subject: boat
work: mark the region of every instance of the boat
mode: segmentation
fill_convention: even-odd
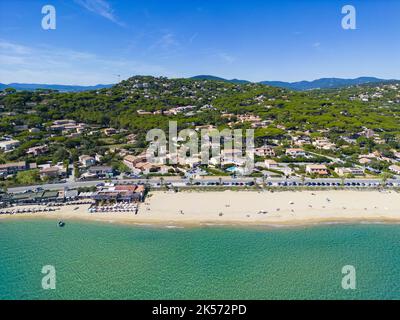
[[[65,222],[61,221],[59,221],[58,224],[59,227],[64,227],[65,226]]]

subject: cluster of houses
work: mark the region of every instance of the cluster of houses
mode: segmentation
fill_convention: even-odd
[[[366,170],[374,172],[368,165],[374,161],[383,161],[388,163],[390,172],[397,174],[400,160],[400,151],[393,150],[394,158],[389,158],[384,156],[378,151],[358,156],[358,163],[351,167],[335,167],[339,164],[332,161],[334,170],[330,171],[326,164],[310,163],[310,159],[315,156],[306,151],[310,148],[316,152],[324,154],[332,154],[339,150],[338,142],[334,143],[328,137],[328,130],[317,130],[319,137],[312,137],[314,132],[293,132],[280,125],[275,126],[286,131],[283,143],[280,138],[268,139],[263,146],[255,148],[255,155],[264,159],[255,166],[288,176],[298,172],[301,165],[301,174],[324,176],[334,175],[345,176],[351,175],[357,176],[364,175]],[[177,154],[168,156],[164,163],[150,163],[147,159],[145,152],[135,156],[132,152],[120,148],[114,152],[131,173],[132,177],[155,174],[160,175],[174,175],[197,176],[205,174],[204,168],[200,169],[202,162],[200,154],[195,155],[191,158],[181,157]],[[50,136],[54,137],[59,136],[74,137],[84,134],[90,135],[97,132],[109,137],[125,131],[112,128],[105,128],[93,126],[66,119],[62,119],[43,126]],[[68,169],[61,164],[45,164],[36,166],[32,163],[22,162],[0,164],[0,178],[7,178],[21,171],[38,169],[42,180],[51,179],[64,179],[68,174]],[[104,165],[101,154],[80,154],[78,163],[80,179],[106,179],[113,178],[116,173],[112,166]],[[222,149],[218,155],[209,159],[208,166],[232,174],[239,174],[243,173],[246,160],[241,149],[233,147],[232,149]],[[251,113],[237,114],[222,112],[221,117],[228,119],[230,127],[250,122],[251,128],[264,128],[271,124],[273,120],[264,120],[259,116]],[[155,114],[174,115],[182,113],[186,115],[202,110],[215,109],[205,101],[203,107],[189,105],[172,108],[168,110],[150,112],[145,110],[137,110],[138,115],[151,115]],[[384,143],[383,139],[371,129],[363,128],[362,131],[350,136],[340,137],[348,144],[355,144],[358,137],[365,137],[372,140],[378,144]],[[29,162],[36,157],[50,153],[49,144],[36,144],[24,151]],[[8,153],[19,147],[21,143],[12,137],[4,137],[0,142],[0,152]],[[143,83],[136,79],[132,80],[131,90],[142,89],[149,89],[152,85],[165,86],[166,92],[170,86],[161,79],[154,79],[155,83]],[[213,125],[196,126],[196,130],[207,129],[214,129]],[[128,143],[134,143],[136,138],[132,133],[126,137]],[[293,163],[287,159],[280,161],[282,154],[280,150],[284,148],[285,157],[293,159]],[[19,128],[15,130],[42,130],[43,128],[29,128],[25,126]],[[255,99],[258,103],[265,102],[266,98],[261,95]],[[188,87],[185,93],[199,89]],[[175,159],[174,164],[169,164],[171,159]],[[214,148],[212,142],[207,147]],[[177,146],[180,141],[173,141]]]
[[[399,162],[400,162],[400,152],[393,150],[394,158],[391,158],[383,156],[381,152],[375,151],[368,154],[359,155],[358,158],[359,163],[363,165],[367,165],[373,161],[381,161],[386,162],[391,164],[395,164]]]
[[[6,179],[11,177],[20,172],[36,169],[39,170],[39,174],[43,181],[49,178],[65,178],[68,172],[63,163],[59,163],[55,165],[48,164],[38,165],[35,163],[28,163],[25,161],[21,161],[17,162],[12,162],[4,164],[0,164],[0,178]]]
[[[73,137],[81,135],[86,129],[87,125],[83,123],[76,123],[76,121],[72,120],[57,120],[53,122],[54,123],[50,126],[50,130],[54,132],[61,132],[62,135],[70,137]]]
[[[357,95],[351,95],[349,98],[350,101],[353,101],[358,100],[364,102],[370,102],[368,101],[384,98],[385,94],[386,93],[395,92],[399,92],[400,90],[400,85],[397,83],[393,84],[386,84],[378,86],[371,88],[367,91],[362,93],[360,93]],[[399,102],[398,98],[397,100],[388,100],[387,103],[390,103]],[[398,94],[397,98],[400,96]]]

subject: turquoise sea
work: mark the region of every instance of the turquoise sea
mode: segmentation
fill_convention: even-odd
[[[250,229],[212,227],[175,229],[127,226],[96,223],[70,222],[63,228],[58,228],[55,221],[0,221],[0,299],[320,299],[400,299],[400,225],[336,225],[279,229],[266,228]],[[356,269],[356,290],[343,290],[341,286],[342,276],[341,270],[344,265],[353,265]],[[41,289],[42,269],[46,265],[53,265],[56,270],[56,290],[45,290]]]

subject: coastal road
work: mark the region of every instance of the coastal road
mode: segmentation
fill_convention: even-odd
[[[91,181],[68,181],[64,183],[38,185],[32,186],[24,186],[11,188],[7,189],[9,193],[20,193],[39,188],[46,190],[77,189],[78,188],[93,187],[101,183],[109,182],[109,180],[95,180]],[[303,182],[301,178],[291,178],[287,179],[283,178],[268,178],[264,180],[264,184],[271,186],[291,186],[295,187],[304,183],[308,183],[312,186],[318,187],[325,186],[329,187],[333,184],[341,184],[343,180],[334,178],[312,179],[305,179]],[[262,178],[244,177],[235,178],[229,177],[203,177],[205,178],[191,180],[193,186],[203,187],[206,186],[211,186],[221,182],[226,184],[226,186],[232,185],[245,184],[251,182],[262,183]],[[136,184],[147,183],[154,187],[159,187],[160,181],[160,177],[154,177],[150,179],[120,179],[112,180],[112,183],[125,184]],[[348,186],[376,187],[383,182],[379,179],[362,179],[346,179],[345,183],[351,184]],[[189,184],[189,180],[178,177],[163,177],[163,184],[171,184],[180,187],[185,186]],[[387,182],[400,187],[400,180],[388,180]]]

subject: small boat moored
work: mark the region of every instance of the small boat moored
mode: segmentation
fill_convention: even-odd
[[[58,224],[59,227],[64,227],[65,226],[65,222],[61,221],[59,221]]]

